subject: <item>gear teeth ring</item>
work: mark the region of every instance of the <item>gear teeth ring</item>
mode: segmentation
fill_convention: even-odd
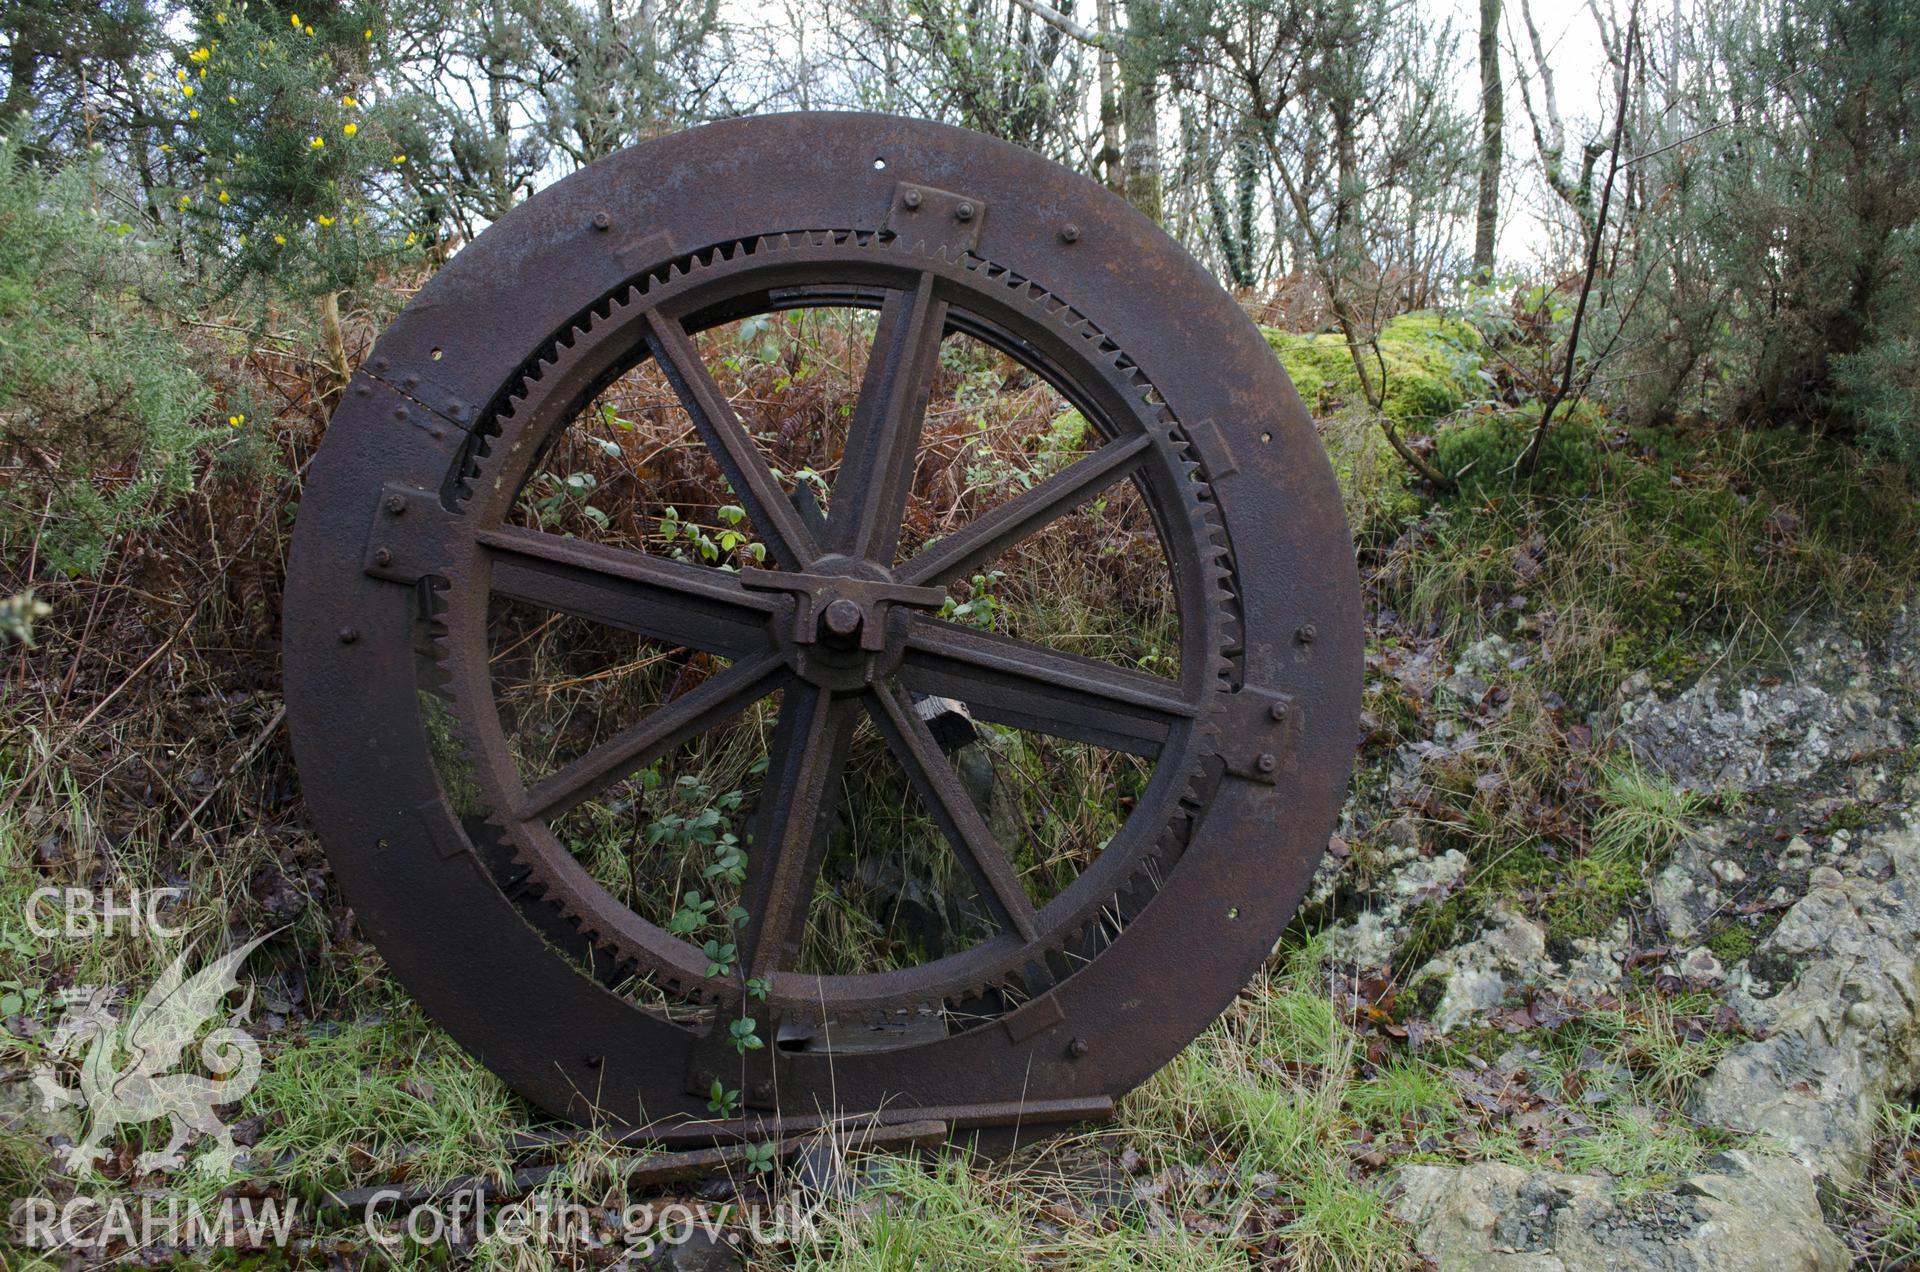
[[[1161,441],[1172,448],[1184,470],[1184,532],[1199,544],[1207,614],[1195,648],[1221,689],[1236,689],[1241,675],[1240,629],[1232,551],[1194,444],[1140,367],[1086,315],[1038,283],[977,254],[940,248],[916,257],[969,273],[1047,325],[1087,346],[1086,355],[1116,371]],[[833,246],[853,251],[914,256],[902,242],[868,232],[819,230],[769,235],[703,248],[656,267],[591,305],[532,355],[474,426],[444,494],[450,508],[467,514],[486,475],[507,456],[539,440],[522,436],[542,391],[591,345],[597,329],[712,269],[772,261],[784,253]],[[918,1011],[948,1011],[1010,990],[1023,1000],[1027,968],[1037,965],[1068,976],[1097,956],[1175,870],[1220,773],[1205,762],[1203,741],[1168,806],[1172,814],[1157,835],[1144,839],[1129,866],[1106,891],[1000,962],[992,975],[964,977],[934,993],[880,993],[850,1013],[868,1025],[880,1025]],[[554,865],[511,818],[496,813],[486,818],[488,831],[513,849],[507,859],[517,874],[510,893],[532,920],[542,914],[571,928],[581,943],[625,975],[632,972],[685,1008],[736,1009],[740,992],[733,982],[693,974],[691,945],[687,962],[664,961],[605,920],[609,896],[592,897],[554,871]],[[483,772],[478,758],[487,751],[472,731],[496,712],[486,675],[473,675],[444,626],[432,641],[440,690],[451,702],[462,758],[496,808],[512,798],[517,776]],[[785,1003],[789,1017],[810,1015],[803,998]],[[436,592],[442,613],[453,599]],[[473,615],[455,615],[455,622],[473,623]]]

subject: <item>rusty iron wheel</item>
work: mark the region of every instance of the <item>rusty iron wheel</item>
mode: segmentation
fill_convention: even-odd
[[[638,1125],[711,1117],[715,1080],[752,1116],[934,1108],[962,1123],[1028,1108],[1035,1123],[1087,1113],[1138,1083],[1205,1027],[1255,971],[1304,891],[1329,834],[1349,769],[1360,682],[1358,586],[1338,492],[1309,420],[1257,330],[1202,269],[1152,225],[1091,183],[1008,145],[942,126],[864,115],[787,115],[708,126],[607,158],[527,202],[454,258],[391,326],[353,381],[309,476],[285,604],[287,692],[297,758],[331,860],[363,923],[401,978],[445,1027],[526,1097],[560,1117]],[[665,379],[765,551],[764,564],[722,570],[527,526],[513,512],[554,440],[615,380],[649,363]],[[772,720],[759,798],[746,819],[738,953],[724,962],[604,887],[554,829],[569,810],[753,711]],[[823,973],[797,964],[855,727],[868,720],[970,881],[990,929],[958,951],[872,972]],[[1173,674],[1155,675],[939,618],[951,585],[1121,483],[1139,492],[1172,581],[1179,647]],[[928,545],[901,545],[939,346],[956,332],[999,352],[1078,410],[1095,441],[1081,457]],[[490,665],[489,613],[500,598],[694,652],[718,669],[549,773],[528,776],[513,754]],[[960,702],[973,719],[1139,757],[1150,773],[1118,830],[1057,894],[1033,897],[916,706],[928,697]],[[824,514],[783,486],[701,355],[700,333],[753,316],[822,305],[870,311],[874,339]]]

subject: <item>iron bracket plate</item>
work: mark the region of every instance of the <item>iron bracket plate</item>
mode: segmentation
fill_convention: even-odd
[[[364,571],[375,578],[414,585],[423,577],[444,568],[446,515],[435,493],[391,481],[385,485],[370,525],[363,562]]]
[[[911,243],[924,243],[969,252],[978,251],[987,210],[985,202],[975,197],[912,183],[902,182],[895,185],[883,230]]]
[[[1244,687],[1223,699],[1213,722],[1219,731],[1219,752],[1229,774],[1269,785],[1277,784],[1281,775],[1298,772],[1298,742],[1303,730],[1302,709],[1289,694]]]

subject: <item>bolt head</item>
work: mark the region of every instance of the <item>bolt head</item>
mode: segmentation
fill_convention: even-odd
[[[838,636],[851,636],[860,630],[864,619],[863,611],[857,602],[843,597],[830,603],[824,611],[823,621],[828,631]]]
[[[1271,753],[1260,753],[1256,760],[1256,766],[1261,773],[1273,773],[1277,767],[1277,757]]]
[[[1082,1057],[1090,1051],[1090,1046],[1085,1038],[1074,1038],[1069,1044],[1067,1050],[1069,1057],[1077,1059]]]
[[[612,223],[610,214],[604,210],[595,214],[592,219],[592,224],[595,230],[604,232],[610,229]]]
[[[1081,232],[1077,224],[1069,222],[1060,227],[1059,235],[1062,241],[1069,244],[1075,243],[1079,240]]]
[[[1317,636],[1317,630],[1314,624],[1309,623],[1301,626],[1297,631],[1296,638],[1302,644],[1312,644]]]
[[[1276,722],[1281,722],[1286,719],[1288,712],[1288,705],[1283,701],[1275,701],[1270,706],[1269,710],[1270,718]]]
[[[955,207],[954,214],[957,221],[968,222],[973,218],[975,211],[974,205],[967,201],[963,201]]]
[[[398,494],[391,494],[385,501],[385,507],[388,513],[395,516],[404,514],[407,506],[405,498]]]
[[[922,205],[923,197],[920,191],[916,189],[908,189],[903,193],[902,198],[903,205],[910,210],[916,210]]]
[[[352,644],[360,638],[357,628],[349,625],[339,629],[338,636],[342,644]]]
[[[374,559],[377,565],[384,567],[390,565],[392,561],[392,553],[388,548],[380,547],[374,552]]]

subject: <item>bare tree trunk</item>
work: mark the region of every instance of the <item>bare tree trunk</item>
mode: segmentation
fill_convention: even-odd
[[[1483,283],[1491,281],[1495,266],[1500,178],[1503,155],[1504,105],[1499,56],[1499,30],[1503,0],[1480,0],[1479,60],[1481,79],[1482,129],[1474,259],[1475,278]]]
[[[1125,130],[1125,191],[1128,202],[1157,222],[1163,214],[1163,192],[1158,117],[1158,69],[1145,43],[1153,23],[1152,0],[1127,0],[1128,34],[1122,66],[1122,113]]]
[[[1127,194],[1123,165],[1121,119],[1116,87],[1116,59],[1113,48],[1114,0],[1096,0],[1096,21],[1100,43],[1097,50],[1099,69],[1099,113],[1102,141],[1098,166],[1106,186],[1112,192],[1123,197]]]
[[[345,350],[339,303],[339,291],[324,293],[320,300],[320,318],[322,339],[329,367],[337,381],[333,391],[344,388],[352,374]]]
[[[1610,144],[1611,156],[1601,192],[1598,210],[1591,224],[1591,235],[1582,285],[1570,329],[1560,383],[1545,404],[1526,450],[1517,463],[1517,472],[1529,478],[1535,471],[1556,410],[1570,397],[1576,396],[1574,381],[1579,340],[1593,285],[1597,276],[1614,187],[1622,162],[1632,74],[1632,54],[1638,38],[1638,0],[1630,11],[1625,41],[1626,56],[1619,60],[1618,103]],[[1584,393],[1593,369],[1590,364],[1588,374],[1582,377],[1578,392]]]

